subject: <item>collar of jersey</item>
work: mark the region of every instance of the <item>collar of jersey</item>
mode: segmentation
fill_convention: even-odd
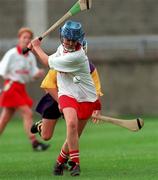
[[[71,52],[69,53],[77,51],[81,49],[81,45],[82,44],[78,43],[77,44],[74,51],[68,51],[68,50],[64,48],[64,53],[66,53]]]
[[[21,55],[23,55],[22,50],[22,48],[18,45],[15,47],[17,48],[17,52]],[[23,56],[27,56],[29,54],[27,53]]]

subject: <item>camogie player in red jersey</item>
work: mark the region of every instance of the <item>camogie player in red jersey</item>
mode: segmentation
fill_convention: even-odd
[[[90,74],[90,70],[89,65],[88,58],[84,51],[82,47],[82,43],[84,38],[84,33],[81,25],[79,22],[71,21],[67,21],[64,25],[60,30],[60,35],[62,44],[58,47],[57,52],[49,56],[41,49],[40,44],[41,43],[38,38],[31,42],[33,49],[36,53],[40,59],[43,64],[57,71],[58,100],[59,106],[64,115],[66,123],[67,131],[66,139],[62,147],[61,155],[58,158],[54,168],[54,175],[63,175],[63,166],[66,160],[68,155],[71,161],[71,175],[74,176],[80,175],[80,169],[79,146],[79,138],[80,134],[78,132],[78,127],[85,127],[86,123],[91,116],[94,111],[101,109],[101,105],[98,98],[94,83]]]
[[[22,49],[26,47],[30,42],[33,37],[33,33],[29,28],[23,27],[18,32],[18,42],[17,46],[13,48],[6,52],[6,53],[3,57],[0,63],[0,76],[5,80],[4,83],[1,94],[0,95],[0,106],[2,109],[2,111],[0,115],[0,134],[2,134],[8,122],[9,122],[16,111],[19,111],[23,119],[24,126],[28,137],[30,140],[32,144],[32,148],[35,150],[40,151],[46,150],[49,146],[49,145],[41,143],[36,139],[35,135],[30,132],[30,129],[32,125],[33,120],[32,119],[32,112],[31,108],[33,103],[32,99],[29,96],[26,91],[25,84],[30,81],[37,78],[43,77],[44,73],[44,69],[39,69],[37,66],[36,60],[33,54],[30,52],[25,55],[22,54]]]

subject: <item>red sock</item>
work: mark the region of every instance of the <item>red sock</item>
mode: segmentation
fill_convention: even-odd
[[[69,152],[70,158],[71,160],[77,164],[79,164],[79,150],[74,150]]]
[[[30,138],[30,140],[32,144],[35,144],[39,141],[37,140],[35,135],[32,135]]]
[[[65,163],[68,159],[69,153],[66,152],[62,149],[57,159],[57,162],[61,164],[61,163]]]

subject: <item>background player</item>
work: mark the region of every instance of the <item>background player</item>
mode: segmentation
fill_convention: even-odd
[[[33,36],[33,32],[28,28],[24,27],[18,31],[18,42],[17,46],[11,49],[5,54],[0,63],[0,76],[2,76],[5,81],[4,84],[0,97],[0,107],[2,107],[2,111],[0,115],[0,135],[3,132],[8,122],[9,122],[16,111],[19,111],[23,119],[23,121],[26,133],[31,142],[32,146],[33,149],[38,151],[45,150],[49,147],[49,146],[40,142],[36,139],[35,135],[30,132],[30,129],[32,125],[32,112],[31,108],[33,103],[32,99],[29,96],[26,91],[25,84],[34,79],[42,77],[44,73],[43,69],[40,69],[37,67],[36,60],[33,54],[30,52],[25,55],[22,54],[22,49],[26,47],[30,42]]]

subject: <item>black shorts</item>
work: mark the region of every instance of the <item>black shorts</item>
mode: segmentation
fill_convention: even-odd
[[[58,104],[53,98],[50,94],[47,93],[46,95],[42,97],[38,104],[36,108],[36,113],[37,111],[40,115],[41,113],[42,118],[51,119],[49,120],[55,119],[59,119],[57,118],[61,117],[61,112],[59,111]]]

